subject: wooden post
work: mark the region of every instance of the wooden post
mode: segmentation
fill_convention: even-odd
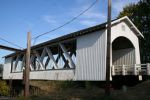
[[[134,65],[134,74],[136,77],[137,73],[137,67],[135,63]]]
[[[115,66],[113,64],[112,69],[112,76],[115,76]]]
[[[11,98],[12,96],[12,77],[9,77],[9,91],[10,89],[9,94]]]
[[[26,59],[25,72],[25,91],[24,96],[25,94],[25,98],[28,98],[29,94],[29,73],[30,69],[29,71],[30,65],[30,57],[31,43],[31,37],[30,32],[28,32],[27,39],[27,46],[26,55]]]
[[[150,64],[148,62],[146,67],[147,71],[147,75],[150,75]]]
[[[111,49],[110,51],[111,47],[111,0],[108,0],[108,12],[107,25],[107,53],[106,66],[106,82],[105,93],[106,95],[110,95],[110,86],[111,88],[110,79],[110,55]]]
[[[126,72],[125,65],[122,65],[122,75],[125,76],[126,74]]]

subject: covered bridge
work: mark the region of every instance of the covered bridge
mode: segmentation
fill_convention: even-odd
[[[41,80],[74,80],[74,81],[78,80],[105,81],[106,77],[106,60],[107,38],[107,22],[102,24],[85,29],[48,41],[34,46],[31,49],[32,53],[31,54],[30,75],[30,79]],[[112,25],[111,30],[112,33],[111,38],[111,76],[118,75],[149,75],[149,64],[141,64],[140,60],[139,41],[139,37],[144,37],[140,32],[135,26],[129,19],[128,17],[124,17],[119,19],[112,21]],[[23,79],[23,70],[25,66],[25,56],[24,52],[18,52],[9,55],[5,57],[5,62],[4,66],[3,79]]]

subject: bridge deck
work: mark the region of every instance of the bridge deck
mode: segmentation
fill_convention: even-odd
[[[76,80],[75,75],[75,68],[70,68],[68,69],[61,69],[47,70],[31,71],[30,72],[30,79],[33,80],[39,80],[37,79],[44,80]],[[112,69],[111,72],[112,76],[121,75],[125,76],[128,75],[136,75],[134,76],[143,75],[150,75],[150,65],[149,63],[147,64],[143,64],[127,65],[114,65],[110,68]],[[12,72],[11,75],[10,79],[23,79],[23,73],[22,71],[20,72]]]

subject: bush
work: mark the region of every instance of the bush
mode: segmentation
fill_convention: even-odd
[[[56,87],[56,89],[61,90],[59,91],[66,89],[73,87],[74,87],[75,83],[75,82],[71,80],[66,80],[68,81],[54,81],[54,83]]]
[[[0,96],[9,96],[9,87],[6,82],[7,81],[1,81],[0,79]]]

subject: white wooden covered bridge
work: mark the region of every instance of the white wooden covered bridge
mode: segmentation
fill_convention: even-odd
[[[32,47],[31,50],[32,51],[31,56],[30,75],[30,79],[41,80],[84,80],[101,81],[105,81],[106,77],[106,60],[107,38],[107,24],[103,22],[103,24],[92,27],[75,32],[55,39],[42,43]],[[112,30],[111,41],[111,72],[111,76],[120,75],[150,75],[150,64],[141,64],[140,60],[139,41],[139,37],[144,37],[140,32],[135,26],[129,19],[128,17],[124,17],[119,19],[112,21],[112,25],[111,32]],[[6,56],[5,59],[4,70],[3,75],[3,79],[23,79],[23,70],[25,66],[25,55],[22,51],[17,53],[14,53]]]

